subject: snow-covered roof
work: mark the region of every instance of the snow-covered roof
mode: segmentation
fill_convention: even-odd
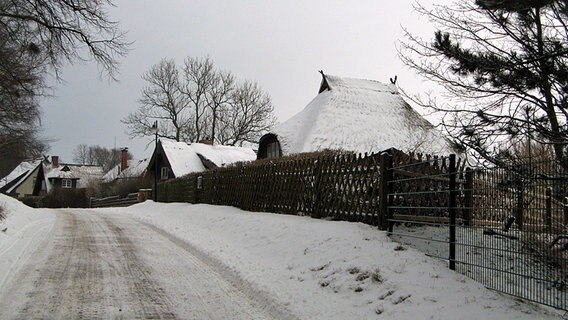
[[[204,172],[206,168],[200,156],[219,167],[228,165],[233,163],[245,161],[252,161],[256,159],[256,154],[252,149],[240,147],[213,145],[198,143],[188,144],[184,142],[180,142],[162,139],[160,142],[175,176],[178,177],[194,172]]]
[[[377,152],[393,147],[405,151],[414,151],[432,154],[446,154],[455,152],[447,139],[407,103],[402,98],[395,85],[384,84],[377,81],[345,78],[324,74],[319,93],[302,111],[278,126],[272,131],[279,140],[283,154],[289,154],[318,151],[328,149],[338,149],[357,152]]]
[[[84,188],[88,186],[91,181],[99,180],[103,177],[104,173],[102,167],[98,166],[90,165],[68,164],[59,164],[58,168],[50,165],[45,168],[47,180],[59,178],[64,179],[78,179],[77,188]]]
[[[109,182],[113,181],[117,179],[123,179],[143,176],[148,165],[149,159],[145,159],[137,160],[132,159],[127,161],[127,168],[121,172],[120,169],[121,165],[119,164],[114,167],[106,173],[104,174],[103,179],[102,177],[103,182]]]
[[[26,180],[42,162],[42,160],[31,160],[29,161],[24,161],[15,168],[6,176],[0,180],[0,188],[5,187],[8,183],[12,183],[8,190],[4,192],[9,193],[16,188],[22,182]],[[17,179],[19,181],[13,181]]]
[[[190,146],[195,152],[213,163],[218,167],[222,167],[234,163],[239,162],[254,161],[256,158],[256,153],[251,148],[217,145],[211,145],[199,143],[192,143]]]
[[[171,167],[171,169],[177,178],[192,172],[200,172],[205,171],[205,167],[199,157],[191,147],[187,143],[162,139],[160,142]]]

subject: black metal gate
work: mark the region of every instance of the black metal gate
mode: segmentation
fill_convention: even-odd
[[[390,235],[397,240],[425,251],[428,255],[447,260],[450,269],[460,272],[484,284],[489,288],[521,298],[568,311],[568,208],[566,201],[568,186],[568,175],[564,175],[565,169],[554,161],[538,162],[524,161],[500,168],[466,169],[456,156],[451,156],[417,160],[401,156],[389,157],[385,177],[388,187],[388,230]]]

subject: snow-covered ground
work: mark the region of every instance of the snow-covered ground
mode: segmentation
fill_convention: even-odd
[[[288,309],[300,319],[561,319],[562,313],[485,289],[482,285],[464,276],[448,270],[446,263],[426,256],[420,252],[390,240],[384,232],[360,223],[334,222],[294,216],[248,212],[230,207],[184,204],[159,204],[148,201],[131,207],[88,210],[94,214],[115,214],[138,218],[171,234],[194,248],[205,262],[223,267],[226,273],[245,284],[252,293],[265,295]],[[10,199],[0,195],[0,204],[7,203],[8,220],[0,223],[0,230],[7,226],[8,230],[0,234],[0,275],[6,278],[6,271],[17,267],[25,256],[16,251],[29,252],[34,243],[32,239],[49,229],[54,220],[49,210],[35,210],[24,207]],[[12,260],[9,267],[4,260]]]
[[[552,266],[530,250],[525,239],[536,234],[529,232],[525,234],[518,230],[511,230],[505,234],[513,238],[505,237],[501,235],[484,235],[485,227],[456,227],[456,267],[459,272],[501,291],[564,308],[568,306],[566,284],[568,271],[561,268],[566,264],[568,253],[558,250],[564,243],[563,239],[555,246],[545,251],[553,237],[548,238],[545,248],[541,248],[537,253],[545,253],[557,257],[558,266]],[[449,254],[449,231],[448,226],[440,226],[408,224],[394,227],[392,239],[417,249],[431,256],[448,258]]]
[[[7,216],[6,220],[0,220],[0,291],[8,279],[25,264],[27,260],[31,258],[33,253],[41,242],[41,239],[49,232],[55,221],[55,215],[47,210],[38,210],[27,207],[20,202],[10,197],[0,194],[0,206],[4,209],[3,213]]]

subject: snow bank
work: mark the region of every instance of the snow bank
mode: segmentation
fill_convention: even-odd
[[[183,204],[158,204],[148,201],[128,208],[102,209],[101,212],[124,213],[149,222],[186,241],[207,255],[223,263],[241,277],[285,306],[302,319],[490,319],[558,319],[558,314],[551,309],[524,302],[486,289],[481,284],[448,269],[446,263],[426,256],[422,253],[392,241],[384,233],[370,226],[358,223],[332,222],[302,217],[262,213],[252,213],[229,207]]]
[[[29,259],[32,258],[34,252],[37,248],[42,239],[51,229],[55,221],[55,215],[48,210],[33,209],[26,206],[17,200],[0,193],[0,206],[4,209],[3,213],[7,219],[0,221],[0,291],[5,289],[4,282],[15,272]]]

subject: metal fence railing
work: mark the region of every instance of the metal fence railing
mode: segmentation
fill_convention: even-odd
[[[505,166],[490,168],[459,170],[454,156],[400,165],[394,162],[389,170],[389,192],[388,196],[389,234],[398,240],[419,247],[430,255],[448,260],[449,267],[470,277],[497,291],[564,310],[568,310],[568,207],[566,203],[568,180],[565,169],[554,160],[541,162],[522,161]]]

